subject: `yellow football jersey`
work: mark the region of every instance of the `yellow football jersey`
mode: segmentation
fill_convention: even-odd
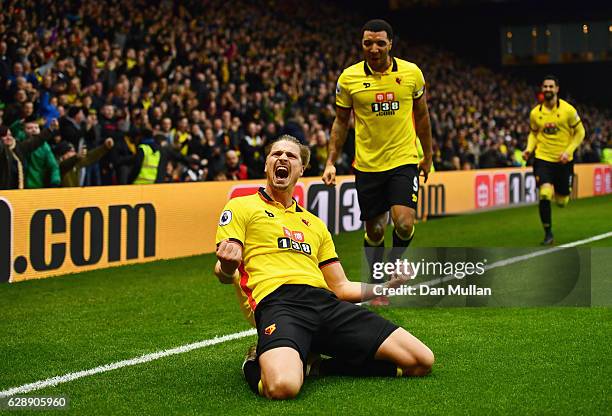
[[[304,284],[329,290],[320,268],[337,261],[338,259],[331,236],[325,225],[319,218],[300,207],[295,200],[291,207],[286,208],[266,194],[263,187],[257,194],[231,199],[226,205],[221,215],[216,235],[217,244],[224,240],[229,239],[240,243],[243,248],[243,263],[239,266],[240,280],[240,287],[247,299],[251,310],[255,310],[258,303],[269,294],[284,284]]]
[[[417,138],[412,118],[413,102],[424,95],[425,81],[421,70],[413,63],[392,57],[392,65],[383,73],[373,72],[365,60],[345,69],[339,77],[336,90],[336,105],[345,108],[352,108],[355,116],[356,143],[355,168],[365,172],[377,172],[389,170],[402,165],[418,163]]]
[[[535,157],[539,159],[555,163],[559,161],[561,154],[567,150],[573,138],[574,129],[582,122],[576,110],[572,105],[559,98],[557,105],[551,110],[542,104],[535,107],[531,110],[530,117],[530,128],[536,139]],[[569,152],[570,160],[573,160],[573,152]]]

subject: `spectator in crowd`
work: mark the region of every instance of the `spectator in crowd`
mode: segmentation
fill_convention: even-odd
[[[60,187],[60,175],[59,166],[49,145],[46,141],[31,153],[27,159],[26,180],[26,187],[31,189],[49,187]],[[25,140],[32,139],[41,133],[40,126],[37,120],[34,117],[24,120],[24,132],[26,136]]]
[[[46,141],[53,137],[53,131],[58,129],[58,125],[57,121],[53,121],[48,129],[44,129],[39,135],[36,135],[21,142],[17,142],[13,136],[11,130],[5,126],[0,126],[0,189],[24,189],[26,180],[25,163],[28,157],[39,147]]]
[[[167,161],[166,157],[162,153],[160,144],[153,138],[152,130],[146,129],[138,132],[137,146],[137,150],[130,163],[132,171],[128,180],[129,183],[138,184],[146,184],[161,183],[165,174],[165,165]]]
[[[205,159],[200,160],[199,156],[196,154],[192,154],[188,159],[188,164],[184,166],[182,175],[181,180],[184,182],[194,182],[205,181],[208,175],[207,160]]]
[[[113,142],[118,140],[122,135],[119,129],[118,121],[115,116],[115,110],[114,105],[106,104],[102,106],[99,121],[100,125],[101,137],[112,138]],[[106,153],[99,162],[102,185],[112,185],[117,183],[117,177],[115,173],[115,166],[112,153]]]
[[[160,134],[154,135],[150,129],[143,127],[136,132],[136,143],[137,147],[136,152],[132,157],[125,161],[125,165],[130,167],[129,183],[138,184],[145,184],[169,182],[173,182],[178,180],[182,181],[182,174],[175,177],[173,172],[175,167],[180,168],[179,163],[185,167],[190,164],[190,160],[182,155],[180,152],[167,145],[164,136]]]
[[[172,137],[172,145],[174,149],[181,152],[181,154],[186,155],[188,154],[189,144],[192,139],[192,137],[189,131],[189,121],[187,117],[182,117],[179,121],[176,129]]]
[[[6,106],[3,117],[3,124],[10,125],[19,119],[22,115],[26,102],[28,102],[28,97],[24,89],[17,89],[14,93],[13,100],[9,102],[8,106]],[[7,90],[11,90],[7,84]]]
[[[83,125],[84,117],[83,111],[80,107],[74,106],[69,108],[65,116],[59,118],[60,134],[63,140],[73,145],[74,148],[82,147],[85,139],[85,130]]]
[[[208,180],[222,178],[227,150],[239,151],[250,178],[263,177],[262,146],[286,132],[298,137],[304,144],[321,131],[328,137],[335,114],[335,83],[341,69],[360,60],[357,45],[348,49],[355,28],[363,19],[331,4],[317,5],[291,0],[274,0],[266,7],[244,0],[238,0],[228,9],[222,0],[161,2],[150,8],[144,0],[120,3],[94,2],[44,2],[44,8],[35,0],[5,0],[3,4],[0,39],[0,124],[7,127],[30,114],[40,114],[47,127],[51,119],[62,119],[62,140],[71,142],[77,151],[82,137],[90,149],[101,146],[103,138],[112,137],[117,147],[99,160],[100,180],[96,177],[94,164],[84,179],[88,185],[128,183],[129,170],[124,163],[136,153],[131,131],[138,113],[154,134],[161,134],[170,145],[176,145],[185,157],[197,154],[200,160],[207,160]],[[410,46],[398,41],[393,53],[417,63],[428,76],[427,96],[433,129],[435,169],[481,168],[481,156],[486,165],[492,164],[488,146],[497,143],[500,154],[495,166],[518,163],[513,149],[524,147],[529,127],[523,122],[536,99],[536,86],[467,62],[447,52],[425,46]],[[576,161],[598,161],[612,134],[611,112],[585,105],[576,105],[589,134],[576,154]],[[354,152],[351,131],[337,168],[337,174],[350,174]],[[81,123],[94,109],[97,113],[98,123],[91,142],[92,123]],[[182,170],[184,163],[176,160],[175,169]],[[340,23],[336,18],[341,12],[344,17]]]
[[[318,129],[312,136],[310,141],[311,157],[309,166],[306,171],[309,176],[317,176],[323,173],[328,156],[328,143],[329,139],[323,129]]]
[[[89,108],[86,118],[86,125],[85,146],[89,149],[93,149],[103,144],[102,131],[101,127],[98,121],[97,111],[93,108]],[[86,167],[84,182],[84,186],[98,186],[102,185],[102,181],[99,161],[98,161]]]
[[[80,186],[83,173],[83,167],[86,167],[96,162],[112,148],[114,143],[112,138],[107,138],[102,145],[88,152],[86,148],[82,148],[78,155],[72,143],[65,141],[60,142],[55,148],[54,152],[58,160],[61,174],[61,187],[76,187]]]
[[[243,164],[240,161],[238,154],[235,150],[228,150],[225,155],[226,165],[225,174],[229,180],[243,180],[248,179],[247,167]]]
[[[158,134],[162,135],[164,137],[164,141],[168,144],[173,143],[174,139],[174,132],[172,126],[172,121],[170,117],[164,117],[161,121],[160,129],[158,130]]]
[[[245,166],[246,164],[248,177],[253,179],[264,177],[265,155],[265,148],[267,141],[259,132],[260,126],[251,120],[248,124],[246,133],[240,142],[239,147],[240,153]]]
[[[479,164],[481,168],[496,168],[508,166],[506,157],[502,153],[500,150],[500,144],[496,141],[492,141],[487,147],[484,153],[481,155]],[[453,169],[457,169],[454,166]]]

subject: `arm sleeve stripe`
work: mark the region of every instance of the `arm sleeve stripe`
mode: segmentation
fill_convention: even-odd
[[[319,263],[319,268],[321,268],[336,262],[339,262],[339,258],[336,257],[326,260]]]
[[[239,244],[244,248],[244,246],[243,242],[236,238],[228,238],[227,240],[238,243]],[[220,242],[216,244],[217,249],[218,247],[220,243]]]
[[[574,125],[570,125],[571,128],[574,128],[581,123],[582,123],[582,120],[580,120]]]
[[[420,94],[419,96],[415,98],[413,93],[413,101],[416,101],[423,97],[425,94],[425,86],[423,86],[420,90],[415,93]]]
[[[344,109],[349,109],[353,108],[349,106],[350,107],[343,106],[345,105],[341,105],[337,103],[336,102],[336,106]]]

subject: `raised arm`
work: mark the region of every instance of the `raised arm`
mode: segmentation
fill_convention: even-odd
[[[88,166],[96,162],[109,152],[110,149],[114,146],[114,142],[112,138],[107,138],[103,144],[97,147],[90,152],[89,152],[83,157],[78,159],[77,166],[79,168]]]
[[[51,122],[49,127],[42,130],[39,135],[37,135],[18,144],[23,152],[28,155],[34,151],[39,147],[46,141],[50,141],[55,133],[58,129],[58,122],[54,118]]]
[[[233,284],[233,279],[237,269],[242,261],[242,246],[240,243],[228,239],[220,242],[217,248],[216,255],[218,260],[213,271],[221,283],[226,284]]]
[[[347,137],[351,113],[351,109],[338,106],[336,108],[336,117],[332,126],[328,148],[328,157],[325,169],[322,178],[323,182],[327,185],[335,185],[335,177],[336,175],[335,162],[341,152]]]

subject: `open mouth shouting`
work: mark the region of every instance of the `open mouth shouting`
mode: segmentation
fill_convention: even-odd
[[[295,185],[299,177],[303,173],[303,168],[300,155],[301,149],[297,139],[293,139],[295,143],[291,140],[282,139],[273,144],[266,159],[266,166],[265,168],[268,184],[274,190],[284,192]]]
[[[275,179],[282,182],[289,178],[289,166],[278,164],[275,168],[274,173]]]

